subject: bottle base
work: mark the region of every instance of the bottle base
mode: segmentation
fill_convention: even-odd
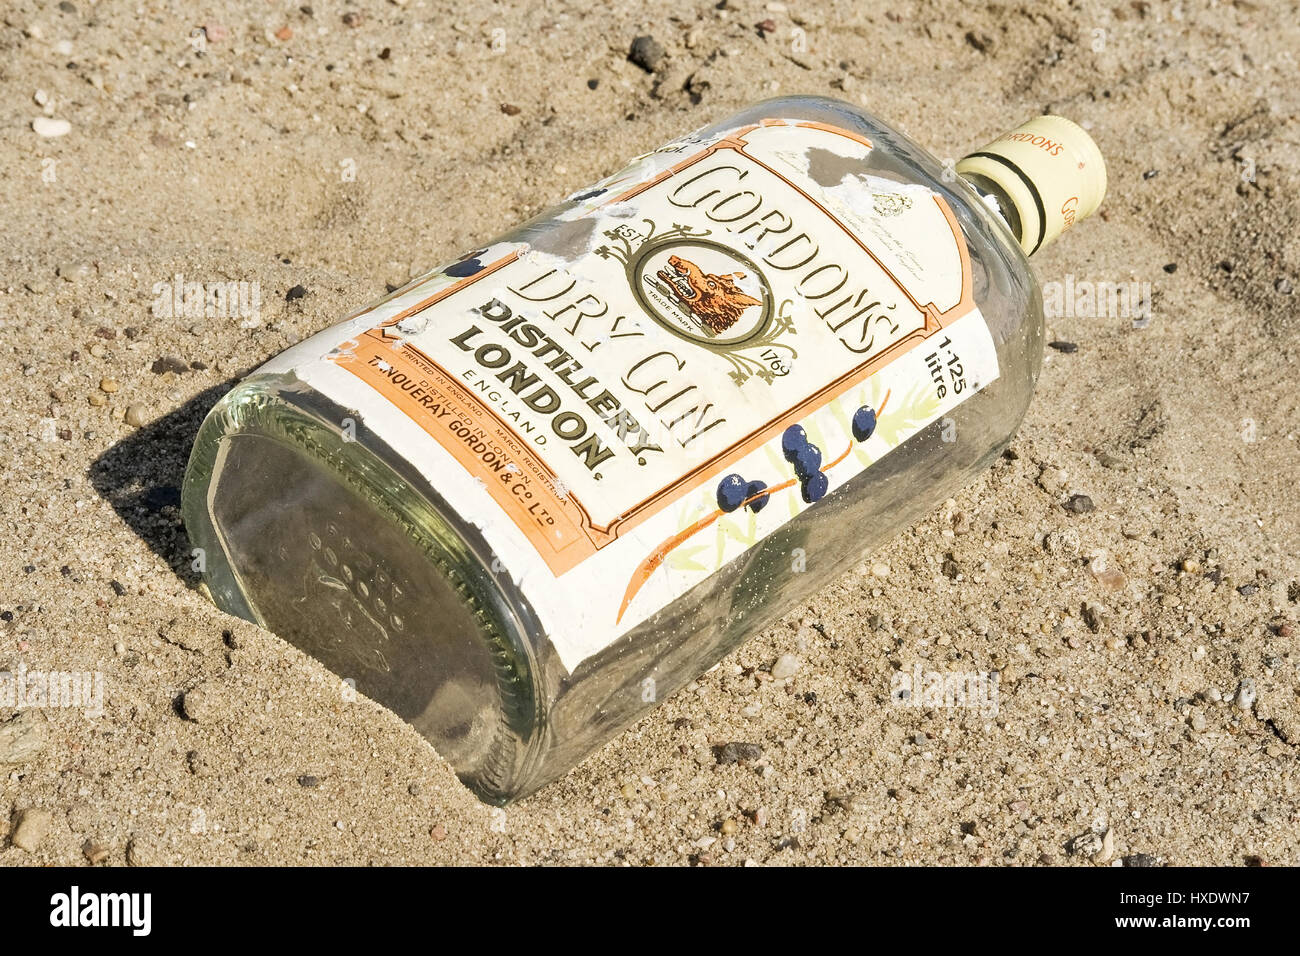
[[[340,693],[362,692],[416,727],[482,800],[503,803],[519,790],[541,726],[531,659],[489,572],[450,520],[368,447],[305,406],[316,393],[254,380],[241,385],[215,406],[202,427],[186,475],[183,506],[186,527],[204,565],[204,578],[216,606],[261,625],[315,658],[341,678]],[[294,489],[292,499],[270,493],[275,488]]]

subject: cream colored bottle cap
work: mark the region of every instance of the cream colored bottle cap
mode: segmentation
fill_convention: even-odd
[[[1020,243],[1026,254],[1030,254],[1097,209],[1105,193],[1107,182],[1104,160],[1096,144],[1086,132],[1070,120],[1054,115],[1043,115],[1024,123],[958,162],[955,170],[960,174],[975,174],[992,181],[1002,188],[1015,206],[1021,222]]]

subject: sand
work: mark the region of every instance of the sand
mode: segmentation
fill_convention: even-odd
[[[186,15],[179,4],[15,1],[0,26],[0,248],[0,529],[0,669],[101,673],[103,713],[48,706],[0,714],[0,864],[546,863],[659,864],[1294,864],[1300,861],[1300,710],[1296,630],[1300,607],[1296,303],[1300,282],[1298,26],[1264,2],[1002,5],[978,12],[955,0],[888,6],[826,2],[578,5],[215,2]],[[750,643],[553,786],[502,811],[479,804],[424,741],[382,707],[342,694],[336,677],[274,636],[217,612],[196,589],[176,505],[188,445],[205,410],[240,374],[423,269],[450,259],[661,142],[769,95],[829,94],[865,104],[947,158],[1046,108],[1088,124],[1110,162],[1105,210],[1034,257],[1040,281],[1149,283],[1150,309],[1052,318],[1049,338],[1078,347],[1049,351],[1036,399],[1009,456],[959,496]],[[998,713],[892,703],[890,675],[916,667],[999,673]],[[156,315],[155,299],[179,273],[189,281],[259,283],[261,321]],[[651,34],[667,51],[653,75],[626,60],[634,37]],[[759,759],[719,764],[715,746],[756,743]],[[1063,506],[1087,494],[1091,512]]]

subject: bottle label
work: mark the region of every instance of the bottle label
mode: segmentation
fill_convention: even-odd
[[[774,119],[709,140],[691,136],[634,161],[628,168],[574,197],[568,211],[531,244],[500,243],[431,276],[348,322],[348,338],[316,362],[292,366],[419,464],[449,503],[480,529],[495,553],[494,572],[511,575],[528,596],[567,668],[574,667],[741,555],[997,377],[995,345],[972,297],[969,256],[954,213],[933,189],[863,172],[873,145],[852,132],[817,124]]]

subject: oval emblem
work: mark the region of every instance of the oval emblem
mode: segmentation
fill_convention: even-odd
[[[629,273],[638,301],[658,323],[681,338],[715,349],[732,349],[762,336],[772,321],[772,294],[754,260],[724,246],[702,240],[678,239],[644,245],[629,265]]]

